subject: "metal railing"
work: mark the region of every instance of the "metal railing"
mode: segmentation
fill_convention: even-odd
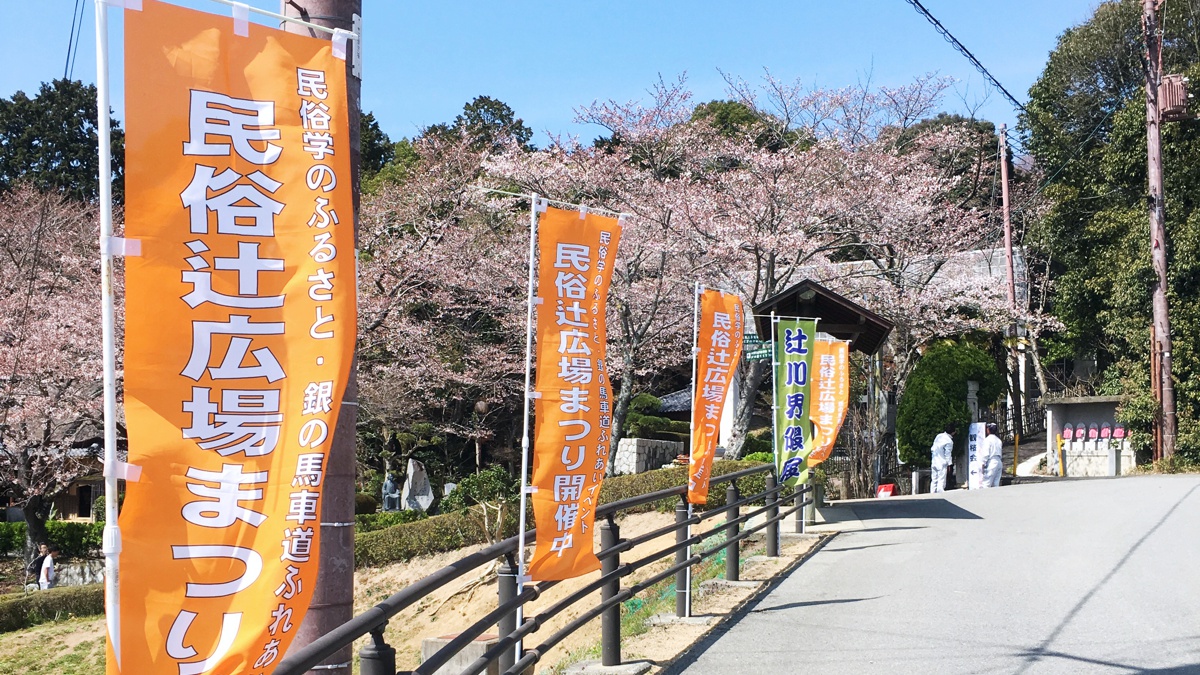
[[[550,581],[527,585],[518,593],[517,565],[518,537],[514,536],[466,556],[407,587],[301,649],[288,654],[275,671],[276,675],[301,675],[361,637],[370,635],[371,641],[359,651],[361,675],[396,675],[396,650],[385,642],[384,631],[390,619],[425,597],[476,569],[503,559],[498,575],[498,607],[471,624],[413,670],[413,674],[432,675],[493,626],[499,634],[497,642],[461,673],[468,675],[484,672],[495,661],[504,675],[524,673],[559,642],[599,616],[601,621],[601,653],[603,666],[621,664],[620,615],[621,603],[673,576],[676,584],[676,616],[690,615],[690,568],[725,551],[726,580],[740,580],[740,542],[764,530],[766,556],[779,556],[779,522],[794,514],[794,532],[804,532],[803,507],[811,503],[811,485],[778,486],[772,464],[713,477],[711,485],[727,484],[725,505],[708,511],[689,513],[684,485],[603,505],[595,511],[601,537],[599,577],[546,608],[518,622],[518,612],[559,582]],[[678,497],[674,523],[628,539],[622,539],[615,518],[619,512]],[[600,600],[531,649],[519,649],[517,645],[546,625],[550,620],[598,591]],[[675,543],[632,561],[621,561],[621,554],[674,532]],[[673,565],[622,589],[621,579],[674,554]],[[736,480],[765,473],[765,490],[752,495],[741,496]],[[694,535],[691,528],[723,515],[724,521]],[[535,541],[532,529],[522,534],[527,544]],[[700,549],[700,545],[714,537],[724,538]],[[759,503],[765,504],[743,514],[741,509]],[[751,527],[743,526],[761,515],[764,519]],[[793,505],[780,508],[782,502],[790,500]]]

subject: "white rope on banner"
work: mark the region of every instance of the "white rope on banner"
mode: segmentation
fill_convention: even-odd
[[[579,211],[584,214],[589,213],[595,213],[620,218],[633,216],[634,214],[625,213],[597,207],[584,205],[558,200],[551,199],[541,196],[507,191],[479,186],[474,188],[484,192],[528,199],[536,198],[545,203],[560,205],[572,210]]]
[[[351,39],[356,40],[361,36],[356,32],[323,26],[296,18],[246,5],[247,4],[233,0],[209,0],[210,1],[232,7],[238,10],[242,7],[246,7],[249,12],[275,19],[281,21],[298,25],[333,35],[340,31],[347,34]]]

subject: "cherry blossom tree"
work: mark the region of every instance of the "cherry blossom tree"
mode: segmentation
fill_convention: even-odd
[[[49,516],[53,500],[84,474],[94,472],[102,431],[102,358],[100,328],[100,282],[97,215],[93,207],[26,187],[19,187],[4,194],[0,206],[0,315],[6,318],[0,326],[0,487],[25,514],[29,542],[46,541],[45,521]]]
[[[360,235],[359,350],[364,418],[380,427],[384,441],[401,460],[421,444],[398,444],[396,434],[427,422],[439,432],[475,444],[477,461],[482,460],[482,444],[506,430],[499,426],[503,420],[519,420],[519,411],[524,352],[525,244],[527,231],[510,199],[493,200],[474,186],[486,151],[472,150],[468,138],[438,133],[419,140],[414,147],[420,158],[401,181],[383,184],[363,201]]]
[[[639,383],[648,377],[690,362],[693,284],[703,280],[709,260],[704,249],[705,242],[679,214],[690,207],[690,192],[681,173],[698,143],[688,122],[692,112],[690,95],[680,83],[659,82],[652,90],[652,103],[597,103],[577,111],[577,121],[599,125],[608,135],[588,147],[575,138],[556,138],[548,149],[535,153],[508,152],[490,159],[486,166],[492,177],[551,198],[627,214],[621,236],[609,299],[609,367],[618,387],[613,416],[613,448],[619,443],[631,400]]]

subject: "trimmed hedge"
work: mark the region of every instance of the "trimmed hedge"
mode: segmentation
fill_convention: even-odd
[[[58,545],[64,554],[71,557],[85,557],[93,552],[97,552],[102,548],[104,522],[91,523],[50,520],[45,523],[50,542]],[[25,522],[0,522],[0,555],[7,555],[22,552],[25,544],[27,526]]]
[[[450,551],[489,541],[480,508],[473,508],[432,517],[371,532],[355,534],[355,562],[357,567],[375,566],[406,561],[418,556]],[[502,538],[516,534],[518,524],[516,508],[506,515],[501,531]]]
[[[104,615],[104,584],[91,584],[93,585],[63,587],[27,593],[19,593],[0,596],[0,632],[9,632],[23,629],[34,625],[72,617]]]
[[[477,508],[440,515],[375,531],[356,533],[355,546],[356,567],[366,567],[406,561],[415,557],[450,551],[488,541],[481,514]],[[687,467],[672,467],[628,476],[620,476],[604,480],[598,502],[604,504],[687,484]],[[718,476],[762,465],[762,462],[727,460],[714,462],[713,475]],[[742,495],[754,494],[765,489],[765,473],[738,479],[738,487]],[[710,492],[708,503],[698,508],[702,510],[722,507],[725,503],[725,484],[720,484]],[[670,498],[625,511],[629,513],[673,509],[679,498]],[[517,509],[513,509],[506,515],[501,534],[505,537],[517,534]]]
[[[402,510],[404,511],[383,512],[364,514],[356,514],[355,519],[356,533],[360,534],[379,530],[402,524],[410,523],[425,519],[429,516],[420,510]]]
[[[599,503],[605,504],[687,484],[687,466],[678,466],[606,479],[601,488]],[[763,462],[743,460],[719,460],[713,463],[712,476],[719,476],[762,465]],[[737,486],[742,495],[753,494],[765,490],[765,473],[738,479]],[[711,487],[706,505],[697,505],[698,510],[706,510],[725,506],[726,482]],[[674,509],[679,498],[673,497],[658,502],[627,510],[623,513],[633,513],[657,510],[664,511]]]

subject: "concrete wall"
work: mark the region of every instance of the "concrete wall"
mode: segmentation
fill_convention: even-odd
[[[622,438],[619,443],[614,460],[614,472],[618,475],[627,475],[660,468],[664,465],[670,463],[680,454],[684,452],[684,446],[682,442],[656,440],[636,438]]]

